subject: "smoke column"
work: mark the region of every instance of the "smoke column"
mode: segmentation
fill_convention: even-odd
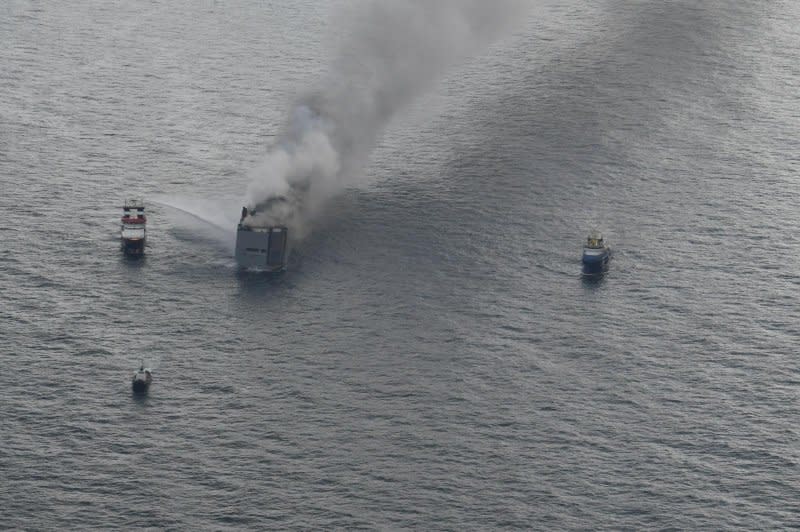
[[[347,17],[352,25],[326,79],[321,80],[317,89],[301,97],[290,112],[285,128],[260,165],[251,172],[252,181],[248,189],[247,203],[257,211],[248,221],[254,225],[284,223],[303,233],[306,224],[324,202],[359,179],[366,160],[382,132],[395,113],[434,85],[447,69],[481,50],[508,29],[515,20],[522,20],[531,0],[373,0],[368,2],[355,2]]]

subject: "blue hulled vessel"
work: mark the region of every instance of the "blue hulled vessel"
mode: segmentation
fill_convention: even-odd
[[[601,233],[593,231],[588,237],[583,249],[582,261],[584,274],[598,274],[606,271],[611,255],[611,251],[609,246],[607,246]]]

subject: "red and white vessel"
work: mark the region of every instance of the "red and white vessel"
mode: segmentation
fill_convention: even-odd
[[[144,211],[144,203],[140,200],[127,200],[123,207],[123,215],[121,219],[121,249],[127,255],[138,256],[144,254],[146,239],[146,219]]]

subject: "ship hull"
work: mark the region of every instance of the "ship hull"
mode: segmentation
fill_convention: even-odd
[[[585,250],[582,259],[583,273],[587,275],[593,275],[602,273],[607,271],[610,258],[610,250],[607,248],[600,250]]]
[[[127,239],[123,238],[121,241],[121,248],[123,252],[127,255],[132,256],[140,256],[144,254],[145,244],[145,239]]]
[[[241,268],[268,272],[280,272],[285,270],[288,258],[288,232],[286,227],[277,226],[262,228],[253,228],[240,225],[237,229],[237,233],[235,253],[236,261]]]
[[[149,388],[149,383],[142,381],[134,381],[132,384],[132,389],[133,393],[142,394],[146,393]]]

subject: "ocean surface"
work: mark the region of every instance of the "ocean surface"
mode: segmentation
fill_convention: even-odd
[[[264,156],[297,96],[331,68],[331,52],[345,27],[339,10],[346,0],[73,2],[7,0],[0,5],[0,390],[0,528],[228,530],[253,529],[780,529],[800,526],[800,195],[800,3],[795,1],[651,0],[532,2],[529,19],[479,54],[447,71],[435,86],[392,119],[356,184],[330,202],[306,238],[295,242],[288,271],[279,277],[237,271],[232,255],[234,229],[252,170]],[[125,260],[118,247],[120,205],[131,196],[148,204],[148,248],[142,261]],[[591,228],[602,229],[615,252],[608,275],[596,281],[580,277],[580,247]],[[145,398],[132,397],[129,377],[142,361],[154,369],[154,383]]]

